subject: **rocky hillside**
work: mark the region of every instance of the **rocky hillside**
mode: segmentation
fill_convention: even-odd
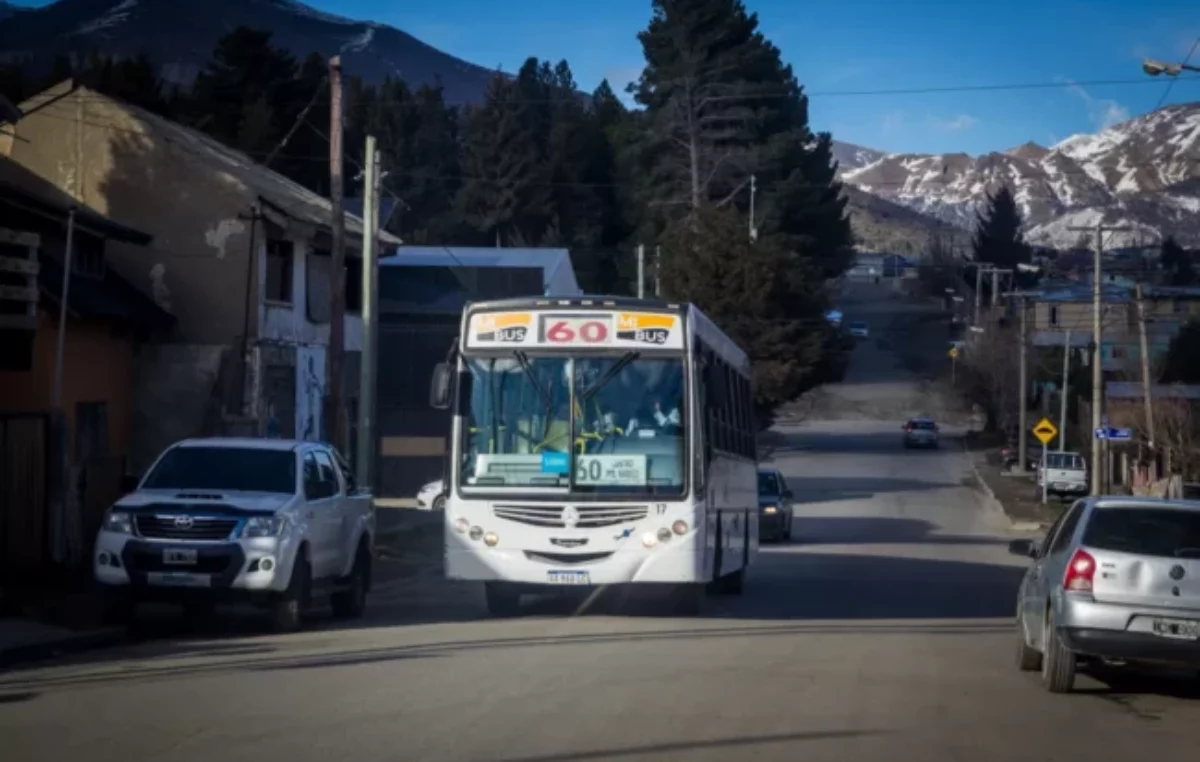
[[[1200,239],[1200,103],[1166,107],[1092,135],[1077,135],[1049,148],[1030,143],[1009,150],[974,157],[964,154],[894,154],[844,174],[844,180],[871,194],[969,230],[987,194],[1006,184],[1012,187],[1027,224],[1027,235],[1033,243],[1067,248],[1080,236],[1068,227],[1101,223],[1133,227],[1129,234],[1115,233],[1109,242],[1115,246],[1135,245],[1168,233],[1195,245]]]
[[[12,13],[0,26],[0,57],[49,61],[54,54],[69,53],[84,56],[95,50],[110,55],[148,54],[169,81],[188,83],[209,59],[217,39],[239,24],[273,31],[273,41],[301,58],[314,51],[327,56],[341,53],[346,72],[374,83],[391,74],[415,84],[441,79],[449,101],[473,102],[479,99],[494,71],[450,56],[393,27],[330,15],[293,0],[61,0],[49,6]],[[8,11],[0,1],[0,19]]]

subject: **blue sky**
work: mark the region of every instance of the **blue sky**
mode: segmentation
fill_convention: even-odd
[[[1163,0],[855,0],[748,0],[766,35],[780,48],[810,95],[813,128],[832,131],[835,138],[889,151],[978,153],[1007,148],[1030,140],[1048,144],[1154,109],[1166,89],[1167,79],[1144,77],[1139,62],[1147,56],[1180,62],[1200,35],[1200,3]],[[650,0],[604,0],[591,4],[556,0],[440,0],[435,3],[399,3],[392,0],[307,0],[310,5],[354,18],[388,23],[452,54],[481,65],[515,70],[527,56],[568,60],[580,85],[589,90],[606,77],[617,87],[636,77],[643,62],[637,35],[650,16]],[[1001,91],[897,94],[852,94],[863,91],[1013,84],[1062,83],[1060,87]],[[1176,82],[1166,103],[1200,100],[1200,82]],[[1136,85],[1068,84],[1135,79]]]

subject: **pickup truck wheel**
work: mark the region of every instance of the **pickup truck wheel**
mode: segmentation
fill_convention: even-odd
[[[278,632],[292,632],[300,629],[302,617],[309,605],[311,586],[311,571],[307,557],[301,554],[296,559],[288,587],[285,591],[279,594],[272,607],[273,628]]]
[[[331,599],[334,617],[348,619],[356,619],[364,616],[370,571],[370,555],[364,546],[360,545],[353,568],[349,577],[346,581],[346,588],[334,594]]]

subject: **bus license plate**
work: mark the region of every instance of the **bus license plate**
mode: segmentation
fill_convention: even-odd
[[[552,584],[573,585],[585,585],[590,584],[590,574],[585,571],[547,571],[548,582]]]

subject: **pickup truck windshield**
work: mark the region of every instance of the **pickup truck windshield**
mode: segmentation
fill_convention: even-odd
[[[147,476],[142,489],[233,491],[292,494],[296,492],[296,455],[290,451],[269,449],[189,446],[172,448],[164,455]]]

